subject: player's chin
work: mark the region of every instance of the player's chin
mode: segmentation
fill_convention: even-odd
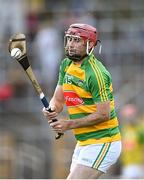
[[[75,62],[77,62],[81,60],[81,55],[79,54],[70,53],[66,53],[66,56],[70,59]]]

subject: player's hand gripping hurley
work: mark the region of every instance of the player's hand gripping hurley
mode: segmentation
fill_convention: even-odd
[[[49,108],[49,104],[39,84],[34,74],[30,64],[29,63],[27,55],[26,46],[26,38],[24,34],[19,33],[14,35],[10,38],[9,43],[9,51],[11,54],[12,49],[17,48],[19,48],[21,51],[21,56],[17,58],[15,56],[15,58],[20,64],[26,73],[30,80],[34,88],[39,96],[42,103],[46,109],[50,112],[52,112],[53,111]],[[64,134],[62,133],[57,133],[55,138],[58,139]],[[53,122],[57,121],[57,119],[53,119]]]

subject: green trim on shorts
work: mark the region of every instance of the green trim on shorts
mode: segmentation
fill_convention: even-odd
[[[97,157],[92,166],[93,168],[97,160],[101,154],[102,151],[106,143],[104,143]]]
[[[98,169],[101,164],[106,156],[108,152],[111,145],[111,143],[105,143],[102,147],[99,154],[97,158],[93,164],[92,167],[96,169]]]
[[[97,167],[97,170],[105,158],[108,152],[111,145],[111,143],[109,143],[108,148],[104,156],[101,161]]]

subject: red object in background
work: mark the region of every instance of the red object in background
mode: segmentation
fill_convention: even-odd
[[[5,83],[7,84],[0,85],[0,101],[4,101],[10,99],[13,95],[13,89],[12,85]]]

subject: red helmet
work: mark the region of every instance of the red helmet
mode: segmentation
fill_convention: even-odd
[[[75,24],[71,24],[69,28],[65,33],[67,35],[76,35],[82,37],[85,41],[89,40],[93,42],[94,42],[95,46],[97,42],[98,34],[97,29],[90,25],[86,24],[77,23]]]

